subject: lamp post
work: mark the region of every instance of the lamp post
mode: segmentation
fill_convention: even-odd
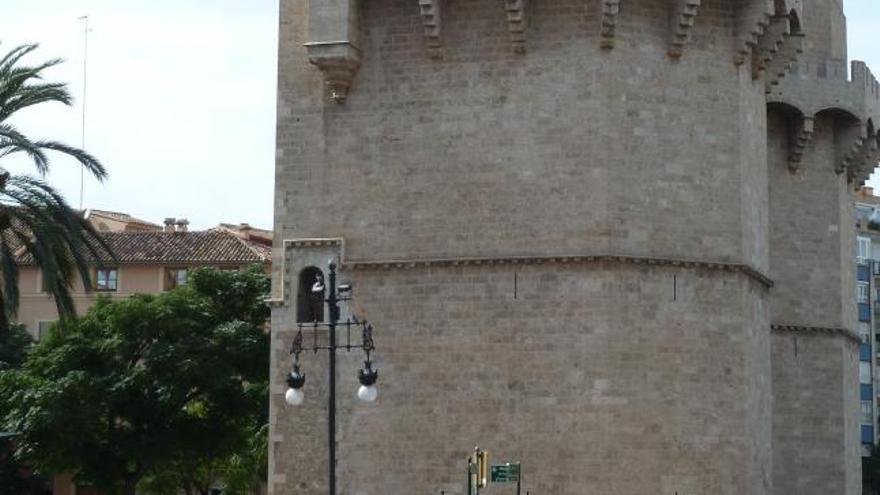
[[[375,348],[372,336],[372,326],[366,320],[362,322],[353,316],[340,323],[339,302],[351,300],[352,288],[350,284],[336,285],[336,263],[331,259],[328,264],[329,271],[326,301],[329,315],[328,322],[298,323],[298,332],[292,343],[291,352],[294,356],[293,369],[286,380],[289,386],[284,398],[288,404],[295,406],[302,404],[304,397],[303,388],[305,381],[305,374],[300,371],[299,355],[304,350],[316,353],[320,350],[328,351],[329,360],[328,435],[329,461],[329,495],[336,495],[336,352],[343,349],[349,352],[353,349],[362,349],[366,356],[363,368],[358,371],[360,386],[357,392],[358,398],[365,402],[374,402],[377,397],[376,382],[378,378],[378,370],[373,369],[370,355]],[[312,293],[320,293],[325,291],[324,281],[319,273],[311,289]],[[360,345],[351,345],[351,328],[361,331],[362,339]],[[328,345],[318,345],[318,330],[328,330]],[[311,329],[312,337],[312,346],[304,347],[304,329]],[[337,331],[344,327],[346,334],[345,345],[337,344]]]

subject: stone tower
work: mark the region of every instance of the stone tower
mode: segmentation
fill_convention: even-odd
[[[788,495],[859,493],[857,337],[854,333],[852,192],[877,163],[878,84],[862,63],[847,77],[843,9],[833,0],[282,0],[279,57],[272,378],[269,493],[321,495],[327,492],[326,355],[303,356],[306,402],[299,409],[284,405],[290,346],[308,282],[299,279],[334,258],[356,291],[347,310],[370,319],[375,326],[381,397],[371,406],[356,402],[358,356],[341,353],[338,377],[338,494],[364,495],[464,494],[464,460],[475,444],[490,450],[494,461],[522,461],[526,489],[535,494]]]

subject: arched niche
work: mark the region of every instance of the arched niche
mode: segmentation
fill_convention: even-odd
[[[791,9],[788,13],[789,25],[790,30],[789,31],[791,35],[799,35],[803,34],[802,27],[799,14],[795,9]]]
[[[847,172],[851,175],[853,171],[853,160],[857,158],[867,137],[866,132],[866,125],[857,116],[847,109],[836,107],[826,107],[816,112],[816,121],[820,126],[829,128],[833,136],[835,151],[835,160],[834,169],[837,174]]]
[[[297,323],[303,323],[320,322],[324,320],[324,304],[325,300],[324,277],[323,272],[318,268],[313,266],[309,266],[300,271],[297,284]]]

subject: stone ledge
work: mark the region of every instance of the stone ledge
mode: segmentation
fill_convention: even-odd
[[[488,258],[453,258],[365,261],[349,260],[343,261],[342,265],[354,270],[363,269],[385,269],[402,268],[406,269],[423,267],[446,266],[512,265],[560,264],[571,263],[596,263],[603,262],[641,265],[668,266],[743,273],[768,288],[773,286],[774,282],[768,276],[749,266],[741,264],[714,262],[707,262],[691,260],[609,255],[567,255],[565,256],[523,256]]]
[[[860,337],[854,332],[846,328],[820,327],[799,325],[771,324],[771,331],[786,332],[815,335],[818,334],[836,336],[842,336],[858,344],[862,343]]]
[[[557,264],[574,263],[597,263],[602,262],[704,269],[716,271],[740,272],[768,288],[775,284],[770,277],[759,270],[746,264],[687,259],[601,254],[541,256],[530,255],[518,256],[433,258],[378,260],[355,260],[345,259],[344,238],[309,238],[283,240],[285,249],[294,248],[323,247],[338,246],[340,251],[339,260],[340,267],[354,270],[365,269],[375,269],[414,268],[440,266],[511,265]]]
[[[758,270],[743,264],[677,259],[611,255],[564,255],[560,256],[520,256],[489,258],[446,258],[401,260],[363,261],[350,260],[344,261],[343,265],[354,270],[365,269],[417,268],[421,267],[442,266],[506,265],[562,264],[567,263],[593,263],[604,262],[640,265],[668,266],[743,273],[766,287],[772,287],[774,283],[771,278]]]

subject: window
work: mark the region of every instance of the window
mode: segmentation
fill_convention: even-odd
[[[859,361],[859,380],[861,384],[870,386],[872,380],[872,376],[871,363],[867,362]]]
[[[860,338],[863,343],[870,343],[870,325],[865,322],[857,322],[857,328]]]
[[[873,414],[872,401],[868,400],[862,400],[861,403],[862,423],[871,424],[873,423]]]
[[[857,236],[857,249],[856,258],[857,262],[861,263],[865,263],[870,257],[871,251],[871,239],[867,237]]]
[[[315,322],[324,320],[324,302],[325,296],[324,279],[322,271],[315,267],[308,267],[303,269],[299,276],[297,299],[297,322]]]
[[[38,322],[38,329],[37,340],[41,341],[48,335],[50,330],[52,326],[55,322],[54,320],[42,320]]]
[[[870,299],[870,287],[869,283],[865,282],[858,282],[856,294],[858,303],[868,303]]]
[[[165,270],[165,290],[170,290],[186,284],[188,280],[188,268],[170,268]]]
[[[862,443],[867,444],[873,444],[874,440],[873,425],[861,425],[861,439]]]
[[[872,400],[872,386],[869,382],[868,384],[862,383],[860,386],[860,396],[861,400],[868,401]]]
[[[95,284],[95,289],[99,291],[116,291],[118,287],[118,270],[115,268],[109,268],[105,269],[99,269],[96,271]]]
[[[866,362],[871,362],[871,347],[870,343],[860,343],[860,360]]]
[[[870,309],[870,305],[866,303],[858,303],[858,321],[863,322],[867,322],[871,321]]]

